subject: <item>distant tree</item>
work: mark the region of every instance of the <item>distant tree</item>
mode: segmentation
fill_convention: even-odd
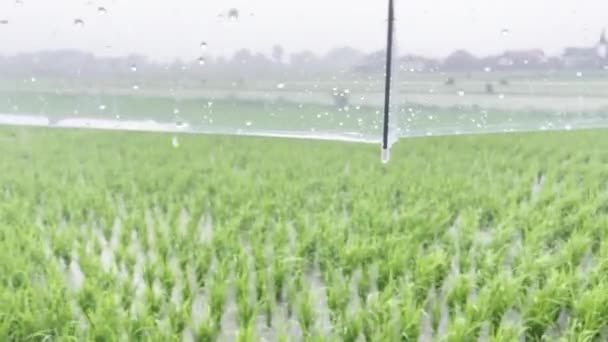
[[[361,63],[361,61],[365,58],[365,54],[362,52],[353,48],[347,47],[343,47],[339,48],[335,48],[329,51],[327,55],[322,59],[322,65],[324,69],[334,71],[345,71],[350,70],[354,67]]]
[[[291,65],[300,67],[312,64],[312,63],[316,62],[317,58],[315,54],[313,52],[306,50],[308,51],[303,51],[295,53],[290,55],[289,60],[289,62]]]
[[[480,61],[472,54],[465,50],[457,50],[448,56],[444,61],[443,65],[444,69],[449,70],[475,70],[480,68]]]
[[[233,56],[231,63],[236,64],[247,64],[248,62],[252,57],[252,53],[247,49],[239,49]]]
[[[380,50],[369,54],[362,57],[361,60],[354,68],[355,71],[365,73],[374,73],[383,72],[385,67],[386,61],[386,54],[385,50]]]
[[[272,57],[275,63],[280,64],[284,63],[283,62],[284,52],[284,48],[280,45],[274,45],[272,51]]]

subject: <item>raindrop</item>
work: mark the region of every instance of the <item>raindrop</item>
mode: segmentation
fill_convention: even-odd
[[[206,42],[201,42],[200,44],[200,48],[203,50],[207,49],[208,45]]]
[[[578,77],[582,77],[583,75],[583,73],[579,71],[579,72],[576,73],[577,78]]]
[[[32,83],[34,83],[38,80],[34,77],[30,77],[32,78],[30,79]]]
[[[180,111],[178,108],[174,108],[173,110],[173,114],[175,115],[179,115]]]
[[[173,136],[172,139],[171,143],[174,148],[178,148],[179,146],[179,141],[177,137],[178,136]]]
[[[206,61],[204,57],[199,57],[198,60],[199,65],[203,66],[204,65],[206,64]]]
[[[572,126],[568,124],[568,125],[565,126],[565,129],[568,130],[572,130]]]
[[[506,97],[505,96],[504,94],[499,94],[499,99],[502,100]]]
[[[339,126],[341,127],[345,124],[343,122],[339,122]]]
[[[136,84],[135,83],[132,87],[133,90],[138,91],[139,90],[139,86]]]
[[[99,15],[103,15],[107,14],[107,9],[104,7],[98,7],[97,11]]]
[[[250,121],[248,121],[245,123],[247,127],[250,127],[254,124]]]
[[[18,7],[22,7],[23,5],[23,1],[21,0],[16,0],[15,3],[16,6]]]
[[[279,83],[278,85],[277,83],[277,88],[279,89],[283,89],[285,88],[285,84],[283,83]]]
[[[502,36],[508,36],[510,34],[510,30],[506,28],[502,29],[501,32]]]
[[[492,68],[488,66],[489,67],[485,67],[484,70],[484,71],[489,73],[490,72],[492,71]]]
[[[120,120],[121,117],[120,114],[116,114],[115,117],[116,119]]]
[[[239,13],[238,9],[234,8],[233,8],[229,10],[228,15],[228,19],[232,21],[237,21],[239,18]]]
[[[317,114],[316,116],[319,120],[322,116],[322,114]]]
[[[207,103],[207,107],[210,108],[213,106],[213,102],[212,101],[208,101]]]
[[[130,67],[130,69],[132,72],[136,72],[137,70],[137,66],[134,64],[133,63]]]
[[[458,92],[458,96],[463,97],[465,94],[466,93],[462,90],[461,90],[459,91]]]
[[[98,109],[102,111],[105,111],[107,107],[105,106],[107,105],[102,104],[98,106]]]
[[[76,19],[74,19],[73,24],[76,26],[81,28],[84,27],[84,23],[85,24],[83,20],[78,18]]]
[[[1,19],[3,20],[0,20],[0,25],[6,25],[10,22],[9,21],[5,19]]]

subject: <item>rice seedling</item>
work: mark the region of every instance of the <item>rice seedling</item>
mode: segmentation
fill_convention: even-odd
[[[171,137],[155,134],[14,128],[0,128],[0,340],[164,340],[168,341],[263,340],[424,341],[605,340],[608,336],[607,255],[605,225],[608,221],[605,162],[608,142],[600,131],[409,139],[396,146],[391,165],[380,165],[375,146],[253,138],[181,136],[178,149],[171,145]]]

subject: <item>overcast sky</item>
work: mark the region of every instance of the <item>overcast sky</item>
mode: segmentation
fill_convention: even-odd
[[[178,57],[192,60],[202,54],[200,47],[202,41],[208,43],[206,55],[227,55],[242,47],[267,53],[275,43],[280,43],[290,52],[305,49],[323,53],[332,47],[348,45],[367,51],[383,48],[386,22],[386,3],[381,0],[107,0],[20,0],[0,0],[0,20],[9,22],[0,25],[0,54],[46,49],[75,48],[87,50],[99,55],[125,55],[131,53],[141,53],[158,60],[168,60]],[[552,54],[560,52],[565,46],[590,46],[598,40],[601,29],[608,26],[608,0],[397,0],[397,20],[399,51],[441,57],[458,48],[465,48],[479,55],[498,52],[508,49],[539,47]],[[229,21],[226,15],[232,7],[239,11],[238,21]],[[78,18],[84,22],[83,26],[73,24]],[[107,11],[98,11],[101,6]]]

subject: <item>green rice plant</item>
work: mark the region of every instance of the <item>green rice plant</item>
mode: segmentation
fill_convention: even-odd
[[[0,165],[0,340],[178,340],[190,331],[195,341],[215,340],[220,336],[236,336],[243,340],[253,340],[257,316],[262,314],[277,340],[292,340],[295,336],[278,322],[295,319],[307,340],[415,340],[426,332],[421,324],[429,315],[431,328],[444,334],[433,339],[449,341],[475,340],[483,333],[492,341],[547,339],[553,329],[561,340],[604,340],[606,276],[608,253],[604,247],[606,215],[605,150],[608,144],[600,131],[406,139],[394,147],[395,158],[389,166],[378,163],[375,146],[335,143],[235,137],[179,136],[180,146],[172,147],[172,135],[26,128],[0,128],[0,153],[7,162]],[[226,299],[234,290],[238,332],[221,331],[221,319],[227,314]],[[327,309],[332,333],[322,332]],[[319,294],[327,295],[326,309],[320,308]],[[211,226],[201,227],[202,217],[212,217]]]

